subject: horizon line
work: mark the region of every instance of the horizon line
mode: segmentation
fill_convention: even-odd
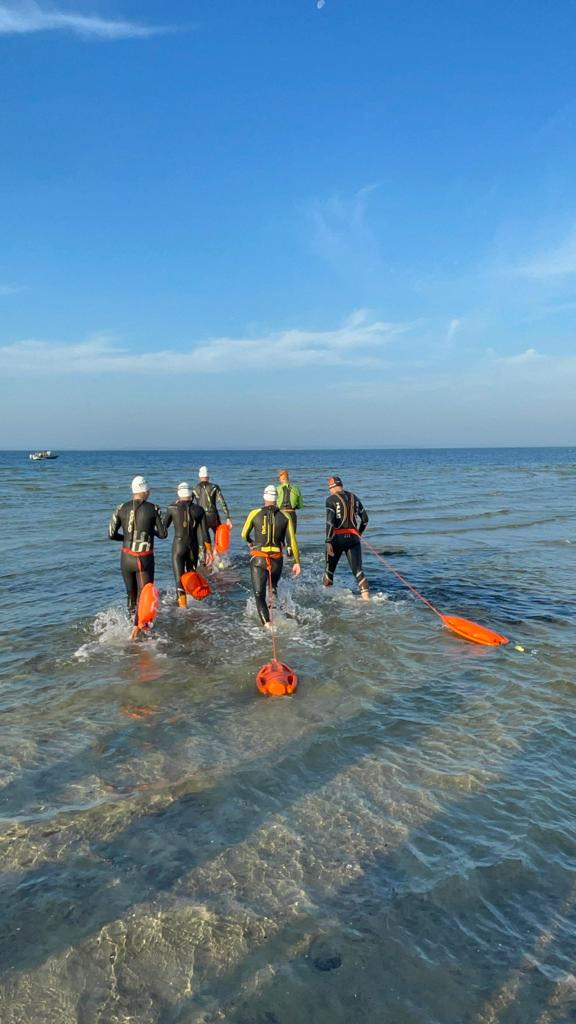
[[[182,448],[174,447],[149,447],[139,446],[128,448],[97,448],[65,447],[42,449],[58,452],[199,452],[296,452],[323,451],[402,451],[456,450],[477,449],[482,450],[505,449],[565,449],[576,448],[576,442],[571,443],[541,443],[537,444],[515,443],[488,444],[430,445],[411,445],[407,444],[387,445],[349,446],[270,447],[266,448],[251,446],[234,448],[221,446],[221,447]],[[0,452],[28,453],[31,448],[9,448],[0,446]]]

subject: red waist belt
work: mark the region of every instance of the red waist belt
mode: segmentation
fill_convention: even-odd
[[[155,551],[151,550],[142,552],[134,551],[131,549],[123,547],[121,552],[138,557],[143,557],[153,555]]]
[[[357,530],[353,528],[347,528],[349,529],[342,528],[334,529],[333,535],[353,535],[359,537],[361,536]]]

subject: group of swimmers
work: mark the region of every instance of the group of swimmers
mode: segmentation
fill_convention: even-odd
[[[135,476],[131,484],[132,498],[117,507],[111,517],[108,533],[110,540],[122,542],[121,570],[127,594],[129,614],[137,616],[138,598],[145,584],[154,582],[154,538],[167,538],[169,527],[174,526],[172,562],[176,584],[178,605],[185,608],[187,599],[181,576],[196,570],[200,560],[208,567],[213,563],[214,536],[221,523],[220,508],[230,529],[233,525],[220,485],[210,481],[208,468],[202,465],[198,472],[198,483],[192,487],[185,481],[178,485],[176,499],[163,514],[158,506],[149,501],[150,488],[144,476]],[[282,573],[284,550],[293,561],[292,574],[299,577],[301,571],[300,554],[296,537],[297,511],[303,504],[300,488],[291,482],[287,469],[278,471],[278,485],[270,484],[263,491],[263,505],[248,513],[241,534],[249,547],[251,580],[259,618],[263,626],[270,627],[270,613],[266,597],[267,584],[275,596]],[[368,516],[358,496],[344,489],[340,476],[331,476],[328,480],[329,496],[326,500],[326,556],[322,585],[332,587],[335,571],[341,556],[345,554],[364,600],[369,600],[368,582],[363,571],[360,537],[368,522]]]

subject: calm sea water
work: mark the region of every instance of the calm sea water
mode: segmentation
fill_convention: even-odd
[[[0,453],[1,561],[0,930],[1,1024],[383,1024],[549,1024],[576,1020],[576,687],[575,656],[576,449],[496,450],[232,452],[65,452],[56,462],[30,463],[25,453]],[[205,461],[222,487],[238,526],[285,463],[307,502],[299,520],[304,575],[283,582],[278,620],[280,653],[300,675],[300,688],[292,699],[265,699],[255,690],[255,674],[272,654],[251,600],[247,560],[236,528],[226,568],[213,572],[213,597],[184,611],[175,607],[169,541],[158,542],[157,577],[163,600],[151,639],[130,644],[118,550],[105,536],[110,512],[128,496],[131,476],[145,473],[161,506]],[[455,637],[368,553],[364,558],[374,600],[361,603],[344,563],[330,592],[321,588],[325,481],[334,471],[361,497],[370,514],[369,540],[436,606],[495,628],[513,640],[506,648],[479,648]]]

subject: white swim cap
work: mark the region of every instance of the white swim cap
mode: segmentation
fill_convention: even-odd
[[[192,494],[192,490],[190,486],[187,482],[182,482],[178,485],[177,492],[178,496],[182,498],[189,498]]]
[[[142,493],[149,491],[150,489],[145,477],[138,475],[133,478],[131,485],[131,489],[133,494]]]
[[[263,493],[263,498],[266,503],[266,501],[270,502],[272,501],[276,502],[277,498],[277,488],[273,485],[267,485]]]
[[[203,466],[199,468],[198,475],[199,479],[208,478],[209,476],[208,468],[205,466]]]

